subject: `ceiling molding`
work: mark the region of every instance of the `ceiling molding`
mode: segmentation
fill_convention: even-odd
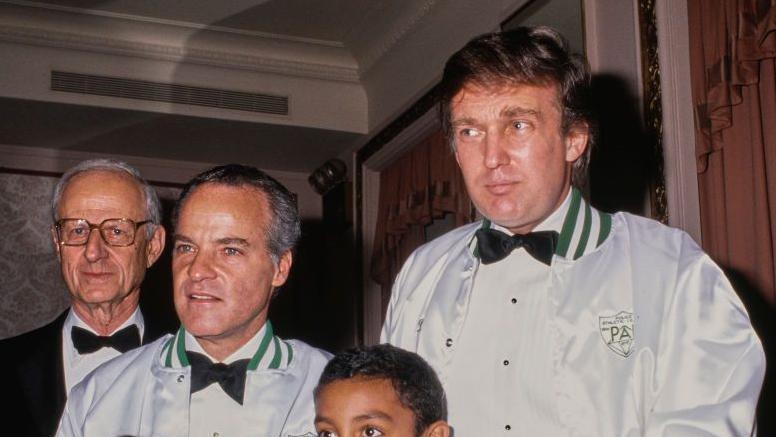
[[[419,0],[412,3],[415,7],[408,16],[402,18],[396,23],[392,27],[373,43],[369,45],[362,55],[358,57],[359,63],[359,75],[362,77],[370,71],[385,54],[393,48],[410,32],[418,26],[418,25],[440,1],[438,0],[429,0],[419,1]],[[367,33],[369,29],[363,28],[353,33],[359,35],[363,35]]]
[[[2,3],[24,7],[76,14],[134,22],[159,25],[190,30],[214,32],[259,38],[267,40],[289,42],[329,47],[344,48],[344,44],[339,41],[335,41],[276,34],[271,33],[231,28],[215,25],[195,23],[151,17],[119,13],[95,9],[90,9],[52,4],[33,1],[17,0],[2,0]]]
[[[240,69],[291,76],[345,82],[358,83],[359,77],[356,69],[352,68],[303,62],[201,49],[151,43],[130,41],[112,38],[0,24],[0,41],[4,41],[50,47],[73,49],[106,54],[138,57],[147,59],[189,63],[235,69]]]
[[[197,174],[205,170],[221,164],[215,163],[199,162],[153,158],[125,155],[88,152],[34,147],[0,144],[0,167],[18,170],[51,173],[62,173],[84,160],[99,158],[106,158],[124,161],[137,168],[146,180],[164,183],[184,184]],[[307,184],[308,173],[266,169],[262,170],[284,183],[296,182]]]

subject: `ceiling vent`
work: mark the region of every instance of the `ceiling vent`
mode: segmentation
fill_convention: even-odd
[[[288,97],[268,95],[201,87],[112,77],[91,75],[57,71],[51,71],[51,90],[57,91],[151,101],[193,105],[280,115],[289,115]]]

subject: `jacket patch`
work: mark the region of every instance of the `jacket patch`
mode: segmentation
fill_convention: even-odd
[[[621,311],[613,316],[599,316],[599,327],[602,338],[607,347],[614,352],[619,355],[626,358],[633,352],[634,336],[633,312]]]

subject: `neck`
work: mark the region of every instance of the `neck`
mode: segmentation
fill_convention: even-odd
[[[266,318],[262,318],[259,324],[252,329],[248,329],[239,335],[205,336],[195,336],[196,341],[209,356],[220,362],[224,361],[252,339],[261,329],[264,325]]]
[[[121,325],[128,320],[138,306],[139,300],[139,289],[128,295],[119,302],[106,302],[97,304],[75,301],[71,307],[78,317],[99,335],[104,336],[110,335]]]

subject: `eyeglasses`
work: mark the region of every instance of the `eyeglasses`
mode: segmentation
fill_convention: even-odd
[[[92,224],[84,219],[69,218],[65,219],[61,219],[55,223],[55,227],[60,245],[73,246],[80,246],[86,244],[93,229],[98,229],[102,238],[108,245],[121,247],[133,245],[137,229],[144,224],[151,223],[151,220],[136,222],[130,219],[122,218],[107,219],[103,221],[98,225]]]

